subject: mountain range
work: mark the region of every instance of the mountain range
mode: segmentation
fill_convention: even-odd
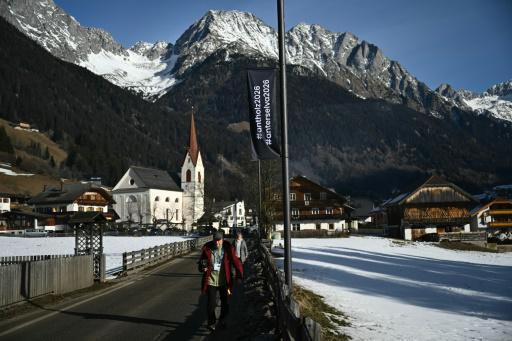
[[[4,39],[4,44],[21,44],[26,47],[3,52],[4,68],[10,75],[0,101],[0,116],[9,119],[23,119],[35,122],[48,131],[62,131],[55,139],[72,149],[84,168],[82,175],[103,175],[110,183],[130,163],[174,169],[186,140],[187,115],[191,102],[196,106],[200,144],[212,176],[225,182],[242,184],[252,175],[248,134],[245,68],[257,66],[275,66],[277,57],[277,36],[275,30],[251,14],[237,11],[210,11],[190,26],[174,44],[164,42],[150,43],[140,42],[127,49],[118,44],[109,33],[100,29],[83,27],[50,0],[1,0],[0,16],[42,47],[40,52],[17,36]],[[431,90],[396,62],[386,57],[378,47],[349,33],[333,33],[317,25],[299,24],[286,33],[286,44],[289,67],[290,141],[292,169],[339,190],[383,194],[412,182],[419,182],[429,173],[438,172],[475,190],[488,185],[512,180],[511,136],[510,81],[491,87],[484,95],[454,90],[447,84]],[[97,131],[105,128],[96,123],[90,133],[99,133],[102,146],[108,144],[110,154],[101,155],[110,159],[108,167],[102,166],[89,137],[78,129],[79,124],[69,127],[79,113],[95,111],[81,98],[77,80],[86,77],[87,92],[104,118],[119,117],[119,131],[112,126],[108,131],[122,147],[108,142],[108,133]],[[54,114],[51,119],[35,105],[21,107],[19,97],[29,93],[20,89],[45,86],[32,82],[23,70],[29,67],[36,77],[46,78],[53,87],[51,107],[71,121],[59,128],[60,121]],[[19,55],[27,51],[34,53],[53,69],[66,68],[68,75],[59,75],[60,82],[55,82],[45,70],[31,68],[31,57]],[[139,134],[145,148],[125,144]],[[235,196],[219,182],[213,191]],[[43,49],[63,62],[57,63],[43,56]],[[106,81],[87,76],[83,68],[103,77]],[[70,81],[76,88],[75,93],[63,88]],[[107,90],[108,96],[90,89],[94,86]],[[63,103],[77,101],[73,112]],[[78,172],[80,168],[70,162],[71,168]],[[71,69],[67,62],[80,66]],[[20,73],[26,82],[20,85]],[[94,168],[89,164],[94,159]]]

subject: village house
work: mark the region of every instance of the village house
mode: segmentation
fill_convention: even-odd
[[[488,238],[497,238],[503,241],[508,240],[512,240],[512,199],[500,198],[496,198],[489,202],[474,208],[471,212],[471,218],[470,229],[475,232],[480,231],[486,231],[488,235]]]
[[[10,194],[6,193],[0,193],[0,214],[5,212],[9,212],[11,209],[10,210],[11,203]]]
[[[401,237],[407,240],[416,240],[430,234],[436,234],[450,232],[470,232],[469,225],[471,218],[470,211],[477,203],[472,196],[454,184],[445,180],[437,175],[433,175],[423,184],[412,192],[401,194],[385,204],[387,212],[387,227],[391,233],[398,232]]]
[[[192,114],[189,144],[181,170],[181,187],[179,187],[166,171],[155,169],[133,166],[129,168],[113,189],[113,195],[116,203],[114,208],[119,216],[118,222],[128,222],[143,225],[157,225],[164,229],[170,225],[177,226],[190,231],[204,213],[204,181],[205,171],[200,151],[198,146],[194,118]]]
[[[212,210],[213,214],[218,221],[220,226],[224,231],[224,232],[229,233],[229,229],[246,226],[246,213],[244,201],[237,201],[220,201],[212,203]]]
[[[94,211],[103,213],[107,219],[114,220],[115,214],[108,209],[114,202],[111,195],[103,188],[94,186],[89,183],[63,183],[60,188],[45,188],[45,190],[28,201],[28,205],[32,207],[33,212],[44,215],[38,218],[44,217],[44,225],[40,222],[33,228],[37,228],[55,232],[64,231],[67,227],[67,221],[75,212],[87,212]],[[19,217],[25,215],[27,220],[31,218],[31,213],[21,211],[17,213]]]
[[[290,179],[290,190],[291,228],[294,231],[309,230],[317,230],[340,231],[357,230],[357,221],[352,221],[350,214],[354,209],[348,205],[346,199],[332,190],[322,186],[314,182],[303,176],[295,176]],[[282,213],[278,211],[277,220],[275,223],[275,231],[283,230]]]

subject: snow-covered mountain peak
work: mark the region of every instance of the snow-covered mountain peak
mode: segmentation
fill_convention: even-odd
[[[69,62],[78,63],[86,59],[89,53],[98,53],[101,51],[107,51],[113,54],[126,56],[127,54],[121,45],[114,40],[110,33],[97,28],[84,28],[72,17],[65,12],[51,0],[42,0],[38,1],[26,0],[17,0],[15,1],[0,1],[0,14],[8,21],[31,38],[36,41],[52,54],[60,58]]]
[[[145,56],[150,60],[163,59],[167,58],[172,51],[173,45],[167,42],[163,41],[158,41],[154,43],[150,43],[141,41],[136,42],[130,49],[130,50],[140,55]]]
[[[494,117],[503,120],[512,121],[512,81],[510,80],[492,86],[483,93],[478,93],[463,89],[455,91],[446,91],[444,87],[442,90],[440,86],[436,91],[456,105],[463,108],[472,110],[479,114],[489,114]],[[448,85],[450,89],[452,88]]]
[[[190,67],[195,64],[204,60],[210,55],[220,49],[229,47],[239,49],[236,51],[230,51],[251,55],[258,54],[272,58],[277,58],[277,37],[273,28],[265,24],[259,19],[250,13],[238,11],[218,11],[210,10],[200,19],[188,28],[184,33],[177,41],[175,47],[175,53],[179,55],[177,74],[181,74]]]
[[[508,80],[494,85],[488,89],[486,91],[484,94],[492,95],[494,96],[498,96],[502,98],[507,98],[508,100],[512,100],[512,80]]]

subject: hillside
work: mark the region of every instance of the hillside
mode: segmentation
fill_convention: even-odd
[[[0,117],[13,122],[25,121],[36,125],[69,154],[58,171],[62,177],[102,177],[108,185],[114,185],[130,164],[166,169],[176,180],[185,153],[191,105],[195,105],[199,144],[206,166],[206,190],[208,196],[225,199],[248,198],[254,189],[256,164],[250,160],[251,152],[246,124],[247,118],[246,68],[256,66],[274,66],[276,61],[262,58],[254,59],[221,49],[206,58],[202,63],[188,69],[182,76],[182,81],[156,103],[149,103],[80,67],[58,60],[4,21],[0,20],[0,74],[5,84],[0,89]],[[471,192],[490,185],[512,181],[512,129],[505,123],[454,108],[435,116],[414,111],[406,106],[373,99],[361,99],[339,85],[300,66],[290,67],[288,78],[289,87],[291,172],[305,175],[345,194],[366,194],[374,197],[387,196],[393,190],[405,190],[423,181],[429,172],[437,171]]]

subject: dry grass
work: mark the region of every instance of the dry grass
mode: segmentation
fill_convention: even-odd
[[[294,284],[293,291],[293,297],[298,303],[300,308],[301,316],[309,317],[321,325],[323,333],[324,340],[329,341],[337,340],[341,341],[350,339],[350,337],[340,332],[340,327],[349,326],[350,324],[343,313],[325,303],[323,297]]]
[[[55,178],[50,177],[45,175],[21,176],[9,176],[4,174],[0,174],[0,193],[13,193],[26,195],[33,196],[43,191],[44,185],[56,187],[60,185],[60,180]]]
[[[446,249],[454,250],[467,251],[477,251],[482,252],[499,253],[497,252],[499,251],[469,243],[459,242],[442,241],[437,245],[440,247]]]
[[[39,133],[15,129],[8,124],[7,121],[0,119],[0,126],[3,126],[13,145],[16,150],[24,149],[29,147],[31,142],[40,144],[43,151],[48,147],[49,154],[53,157],[58,166],[59,164],[67,158],[67,152],[64,150],[47,136],[43,133]]]

